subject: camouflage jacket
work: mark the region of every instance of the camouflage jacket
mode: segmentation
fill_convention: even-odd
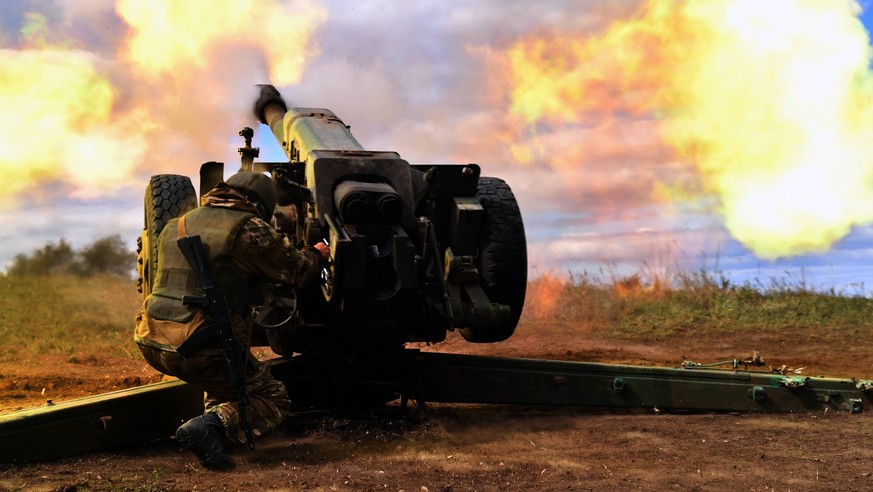
[[[243,223],[233,242],[231,255],[235,265],[243,275],[267,282],[278,282],[293,286],[301,286],[309,282],[318,274],[321,264],[321,256],[315,248],[309,247],[302,251],[296,248],[287,237],[278,233],[268,224],[258,216],[255,207],[238,193],[225,185],[220,185],[201,198],[201,206],[225,208],[248,212],[255,214]],[[204,320],[206,313],[202,310],[185,322],[155,319],[147,314],[148,297],[137,317],[137,325],[134,336],[136,342],[167,350],[173,350],[186,339]],[[242,319],[234,319],[234,330],[243,343],[248,347],[245,324]],[[232,314],[232,318],[240,317]]]

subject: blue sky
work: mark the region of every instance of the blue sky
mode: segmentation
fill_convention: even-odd
[[[867,29],[868,32],[871,32],[871,26],[873,26],[873,11],[871,11],[871,6],[873,3],[868,0],[859,2],[862,9],[862,13],[859,17],[860,19]]]
[[[478,162],[485,174],[505,178],[517,195],[526,223],[532,274],[593,274],[607,277],[703,269],[726,276],[733,282],[805,284],[852,294],[868,294],[865,286],[873,286],[873,227],[859,224],[828,252],[764,260],[733,239],[712,209],[713,197],[704,196],[667,203],[650,199],[652,182],[693,181],[689,169],[669,157],[652,139],[652,118],[625,119],[614,114],[613,125],[591,120],[540,137],[544,145],[564,151],[568,142],[586,141],[586,165],[572,168],[514,163],[505,134],[512,129],[506,116],[508,104],[496,88],[499,53],[531,33],[560,32],[595,36],[616,19],[629,18],[640,4],[639,0],[562,2],[558,1],[390,2],[352,3],[337,0],[311,3],[324,11],[312,40],[313,52],[298,83],[277,84],[292,105],[328,107],[341,116],[366,149],[397,151],[411,163]],[[238,161],[236,132],[244,125],[255,126],[263,160],[283,159],[266,127],[256,126],[249,113],[253,84],[266,82],[264,49],[247,39],[222,39],[160,84],[140,75],[118,56],[128,30],[110,1],[69,2],[20,0],[0,4],[0,65],[9,68],[24,49],[21,30],[28,13],[41,15],[49,28],[46,42],[76,47],[70,56],[81,57],[111,83],[118,97],[112,110],[117,117],[100,131],[126,144],[120,156],[104,150],[95,157],[132,171],[94,188],[71,176],[60,160],[48,175],[14,174],[22,162],[0,162],[6,181],[37,176],[41,178],[0,207],[0,264],[61,237],[80,247],[104,235],[118,233],[133,246],[142,226],[142,192],[150,174],[171,172],[195,176],[200,163],[210,160],[226,161],[230,170]],[[46,138],[46,147],[29,149],[41,162],[53,160],[58,152]],[[136,125],[136,111],[150,113],[154,123],[137,138]],[[866,0],[861,20],[870,32],[873,16]],[[21,121],[5,114],[4,125],[15,126]]]

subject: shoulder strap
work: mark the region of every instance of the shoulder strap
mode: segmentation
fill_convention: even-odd
[[[177,226],[178,238],[182,238],[188,236],[186,224],[185,220],[187,214],[181,216],[178,221]]]

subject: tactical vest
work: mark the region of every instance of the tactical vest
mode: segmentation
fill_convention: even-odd
[[[231,310],[244,309],[252,304],[248,278],[242,274],[233,261],[232,254],[233,243],[244,223],[255,214],[248,212],[218,207],[201,207],[190,212],[184,217],[188,236],[200,235],[208,261],[210,278],[223,293]],[[189,322],[200,306],[182,304],[182,295],[199,296],[204,294],[197,278],[178,246],[178,218],[167,223],[160,235],[158,247],[158,271],[153,292],[147,302],[147,314],[155,319]]]

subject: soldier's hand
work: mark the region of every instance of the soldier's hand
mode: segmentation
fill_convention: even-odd
[[[330,249],[324,242],[320,242],[313,245],[318,251],[322,256],[324,260],[328,260],[330,256]]]

